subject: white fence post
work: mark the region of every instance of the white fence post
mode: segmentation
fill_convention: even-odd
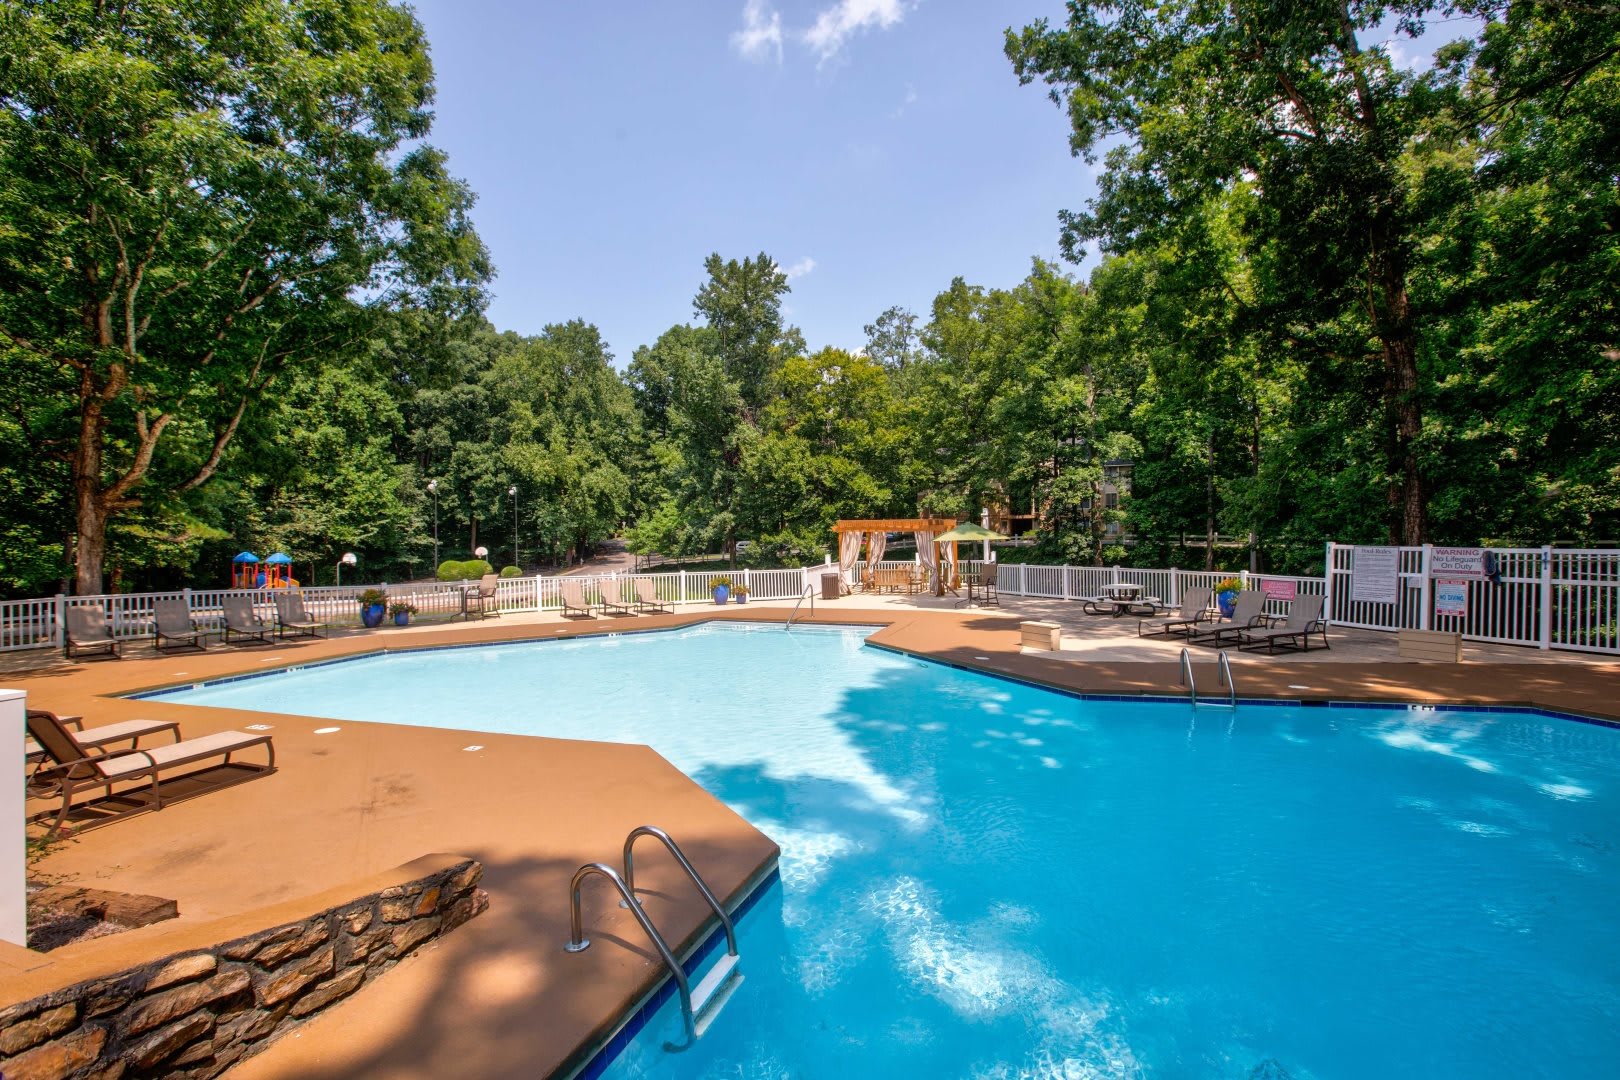
[[[193,600],[192,589],[186,586],[182,591],[183,597],[188,614],[193,610]]]
[[[1421,572],[1420,589],[1419,629],[1426,631],[1431,629],[1432,563],[1433,545],[1426,543],[1422,546],[1420,568]]]
[[[679,573],[679,591],[677,603],[686,603],[687,590],[686,585],[687,572],[683,569]]]
[[[0,939],[21,946],[26,946],[26,867],[25,806],[26,768],[24,748],[26,693],[20,690],[0,689],[0,746],[5,748],[0,755]]]
[[[1334,541],[1328,541],[1325,546],[1324,581],[1324,592],[1323,621],[1328,624],[1332,624],[1333,618],[1334,573],[1335,545]]]
[[[1180,593],[1179,572],[1178,568],[1171,567],[1170,572],[1170,587],[1169,606],[1173,608],[1179,608],[1180,604]]]
[[[1066,563],[1060,568],[1061,592],[1061,596],[1065,601],[1072,599],[1069,582],[1069,568]]]
[[[56,649],[63,649],[65,639],[65,596],[59,592],[55,597],[54,612],[54,627],[53,644]]]
[[[1540,555],[1540,597],[1538,647],[1544,651],[1551,648],[1553,608],[1552,561],[1552,547],[1543,545]]]

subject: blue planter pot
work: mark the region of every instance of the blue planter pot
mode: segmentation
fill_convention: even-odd
[[[725,605],[728,601],[729,593],[729,589],[723,585],[713,590],[714,601],[718,605]]]
[[[410,615],[406,612],[402,612],[394,616],[394,625],[403,627],[409,625]]]
[[[375,628],[380,625],[386,613],[385,605],[378,604],[365,606],[361,612],[363,625],[368,628]]]
[[[741,605],[748,603],[748,598],[746,594],[738,594],[735,598],[737,604]]]
[[[1230,590],[1224,590],[1218,594],[1217,600],[1220,611],[1224,617],[1231,617],[1233,613],[1237,592]]]

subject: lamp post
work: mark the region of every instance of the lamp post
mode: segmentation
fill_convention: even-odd
[[[427,489],[432,497],[433,504],[434,570],[436,574],[439,563],[439,545],[437,500],[438,484],[437,479],[429,480]]]
[[[336,566],[336,585],[341,587],[341,574],[342,568],[346,565],[352,567],[357,564],[357,558],[355,554],[351,552],[346,552],[341,557]]]
[[[509,486],[508,493],[512,499],[514,518],[514,555],[513,564],[521,569],[521,563],[519,545],[519,528],[518,509],[516,500],[517,492],[516,485]]]

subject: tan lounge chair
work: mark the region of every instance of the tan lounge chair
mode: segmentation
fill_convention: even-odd
[[[28,716],[41,718],[41,722],[53,721],[61,727],[88,756],[97,756],[109,752],[108,748],[114,744],[128,741],[130,750],[137,747],[141,738],[162,732],[169,732],[175,742],[180,741],[179,723],[171,721],[137,719],[99,726],[85,731],[81,717],[76,715],[60,716],[48,710],[27,710]],[[39,773],[46,759],[45,752],[35,739],[29,736],[24,739],[25,761],[34,766],[33,773]]]
[[[115,657],[119,656],[120,643],[114,635],[103,604],[76,604],[68,607],[65,614],[64,654],[70,660],[78,653],[90,652],[95,653],[106,652]]]
[[[229,645],[233,634],[261,644],[272,644],[273,627],[259,618],[255,611],[252,598],[244,595],[227,595],[221,600],[225,623],[223,641]]]
[[[28,730],[50,763],[36,775],[36,788],[47,784],[51,794],[60,794],[62,801],[48,832],[55,835],[73,811],[90,815],[98,822],[116,819],[140,811],[161,809],[165,801],[161,781],[183,767],[222,757],[222,761],[206,770],[194,770],[198,774],[226,768],[232,778],[208,784],[203,790],[210,791],[275,771],[275,753],[271,736],[227,731],[146,749],[119,750],[102,756],[89,755],[66,726],[48,713],[31,711],[27,717]],[[260,765],[232,761],[232,755],[261,745],[267,751],[268,763]],[[75,805],[74,798],[80,792],[96,788],[104,789],[103,797]],[[115,794],[113,785],[134,784],[151,788],[144,798],[137,794],[140,789],[127,788]],[[35,815],[35,821],[50,814]]]
[[[1255,628],[1241,632],[1241,649],[1256,649],[1263,644],[1273,654],[1279,646],[1304,651],[1311,649],[1311,635],[1320,635],[1323,648],[1330,648],[1327,638],[1325,621],[1321,617],[1325,597],[1318,595],[1302,595],[1292,601],[1287,618],[1281,626],[1268,628]]]
[[[563,614],[566,618],[572,611],[584,617],[595,618],[591,610],[592,605],[586,600],[582,580],[567,578],[559,581],[559,592]]]
[[[640,613],[634,601],[628,603],[622,599],[622,583],[616,580],[607,580],[599,583],[599,591],[601,599],[601,608],[605,614],[621,614],[634,616]]]
[[[274,599],[276,610],[276,633],[278,637],[295,636],[321,636],[323,631],[322,624],[311,618],[306,609],[301,590],[279,592],[275,594]]]
[[[1244,590],[1239,592],[1234,603],[1233,613],[1231,618],[1205,624],[1203,628],[1195,628],[1190,635],[1190,642],[1220,647],[1236,643],[1241,633],[1250,629],[1267,625],[1268,619],[1264,612],[1265,595],[1257,590]]]
[[[1214,618],[1209,608],[1213,590],[1209,587],[1195,586],[1185,590],[1178,613],[1164,618],[1139,620],[1138,636],[1146,636],[1194,633],[1199,625]]]
[[[178,597],[158,598],[154,603],[154,624],[155,647],[160,652],[165,651],[165,641],[177,643],[169,648],[192,648],[203,651],[206,647],[203,643],[208,631],[198,628],[192,618],[186,600]]]
[[[673,605],[659,599],[657,595],[655,582],[646,578],[636,578],[634,585],[636,596],[636,605],[641,612],[651,611],[657,613],[673,613]]]

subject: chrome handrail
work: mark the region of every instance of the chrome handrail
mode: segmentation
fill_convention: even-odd
[[[810,608],[810,614],[814,616],[815,586],[811,585],[806,587],[796,603],[785,624],[785,629],[790,629],[806,597],[811,601]]]
[[[1237,698],[1234,678],[1232,673],[1228,654],[1223,651],[1217,653],[1217,667],[1219,684],[1227,687],[1227,705],[1235,710],[1237,706]],[[1180,654],[1181,682],[1187,685],[1191,705],[1196,709],[1199,703],[1190,650],[1184,646]]]
[[[719,920],[726,934],[728,953],[733,956],[738,955],[734,926],[731,919],[678,844],[662,829],[649,825],[643,825],[631,831],[625,841],[623,849],[625,887],[632,896],[635,892],[633,853],[635,841],[642,836],[651,836],[661,841],[675,858]]]
[[[651,941],[675,979],[682,1007],[688,1042],[696,1042],[696,1026],[688,978],[664,938],[656,928],[617,872],[604,864],[597,862],[583,865],[576,872],[571,883],[571,940],[563,946],[566,951],[572,953],[584,951],[591,943],[583,936],[581,898],[583,881],[594,874],[609,880],[627,902],[628,907]]]
[[[1181,681],[1188,686],[1191,704],[1195,709],[1198,703],[1196,685],[1192,667],[1190,650],[1184,646],[1180,653]]]
[[[1218,671],[1224,683],[1228,690],[1229,706],[1235,710],[1237,706],[1235,683],[1231,669],[1228,654],[1223,651],[1218,654]]]

